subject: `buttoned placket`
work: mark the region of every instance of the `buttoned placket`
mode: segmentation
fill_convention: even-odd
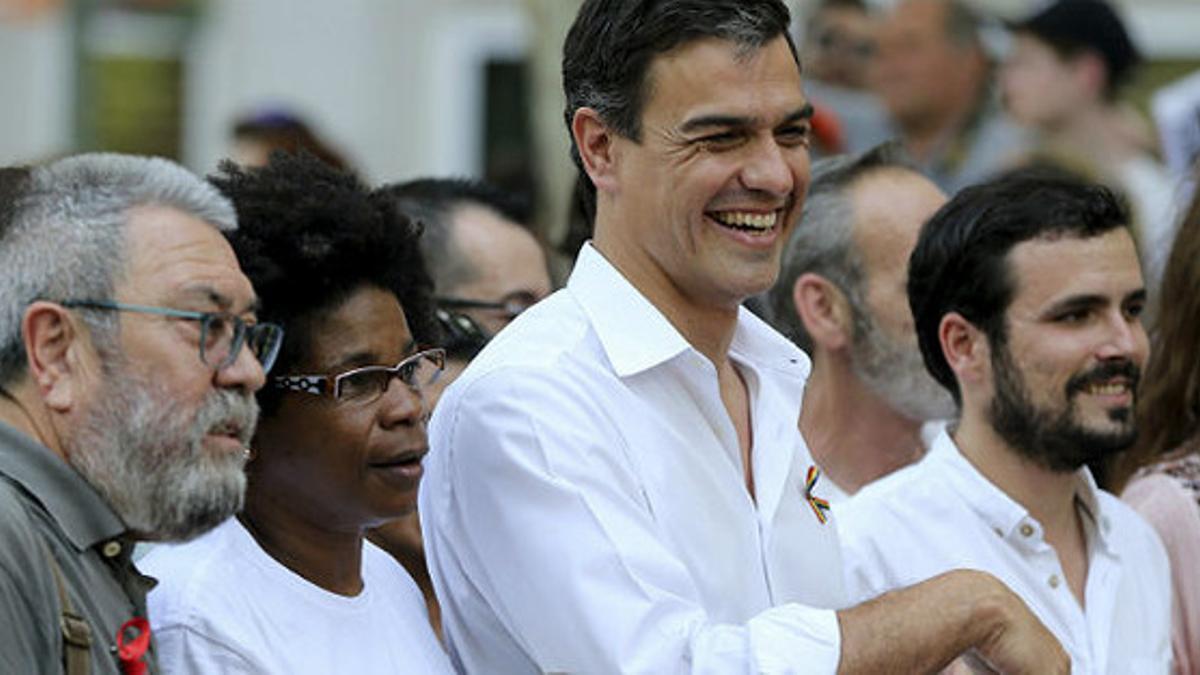
[[[1096,672],[1091,666],[1093,659],[1087,616],[1071,591],[1056,550],[1045,541],[1043,530],[1038,522],[1026,513],[1005,538],[1028,562],[1035,575],[1028,581],[1043,586],[1046,596],[1051,599],[1051,606],[1059,621],[1072,636],[1071,645],[1063,645],[1070,650],[1071,646],[1088,645],[1087,654],[1071,653],[1076,665],[1084,665],[1083,672]]]
[[[1107,638],[1111,634],[1114,621],[1116,594],[1111,591],[1120,576],[1120,561],[1107,543],[1111,530],[1111,525],[1107,517],[1102,515],[1097,522],[1081,502],[1078,507],[1085,524],[1084,528],[1088,541],[1088,574],[1085,590],[1086,609],[1084,618],[1090,629],[1087,635],[1097,637],[1086,642],[1089,649],[1089,660],[1095,672],[1108,672],[1109,650]]]
[[[1073,636],[1072,645],[1085,646],[1086,654],[1072,653],[1073,659],[1083,666],[1083,672],[1107,672],[1107,649],[1100,637],[1110,635],[1115,596],[1111,591],[1111,582],[1117,571],[1117,562],[1103,543],[1109,528],[1107,518],[1102,518],[1100,523],[1094,523],[1091,514],[1081,502],[1077,503],[1087,539],[1088,570],[1084,594],[1085,606],[1081,606],[1071,591],[1056,551],[1045,540],[1040,524],[1026,514],[1014,529],[1008,539],[1032,564],[1054,600],[1054,606],[1064,624]],[[996,534],[1004,536],[998,529]]]

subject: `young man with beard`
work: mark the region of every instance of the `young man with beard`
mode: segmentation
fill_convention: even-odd
[[[237,227],[233,207],[215,189],[170,161],[112,155],[82,155],[14,174],[0,204],[0,381],[0,639],[0,673],[74,673],[81,663],[93,673],[124,673],[139,662],[152,667],[144,594],[153,582],[140,574],[129,559],[135,540],[186,540],[212,528],[241,507],[245,482],[243,467],[258,413],[253,394],[262,384],[283,336],[278,326],[256,322],[257,297],[222,233]]]
[[[563,78],[574,151],[595,199],[595,239],[583,247],[566,288],[526,311],[489,343],[447,391],[434,412],[420,508],[429,564],[442,606],[445,635],[457,667],[467,672],[706,673],[935,671],[963,651],[977,648],[1000,669],[1012,672],[1062,672],[1068,664],[1058,645],[1015,597],[989,574],[959,571],[845,610],[836,527],[805,487],[812,461],[795,424],[809,363],[796,347],[740,306],[744,299],[770,288],[807,187],[810,108],[804,96],[786,6],[779,0],[586,0],[564,43]]]
[[[805,389],[799,427],[826,480],[820,491],[834,503],[844,500],[866,484],[920,459],[943,421],[955,413],[951,396],[924,370],[906,294],[907,262],[922,224],[947,200],[942,192],[905,160],[898,146],[887,143],[861,155],[827,159],[816,164],[801,218],[785,250],[780,277],[769,293],[772,324],[809,354],[814,364]]]
[[[923,229],[909,266],[908,289],[922,354],[932,375],[952,393],[961,410],[958,424],[938,437],[927,459],[865,488],[843,511],[842,530],[850,592],[860,599],[962,567],[990,572],[1010,586],[1060,639],[1078,673],[1165,673],[1170,663],[1170,577],[1163,547],[1151,528],[1113,496],[1098,489],[1085,464],[1126,448],[1135,440],[1134,396],[1149,347],[1140,317],[1146,297],[1127,212],[1108,190],[1055,172],[1025,170],[960,192]]]

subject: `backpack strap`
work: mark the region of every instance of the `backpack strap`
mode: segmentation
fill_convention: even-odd
[[[62,610],[60,618],[60,627],[64,644],[63,658],[66,675],[88,675],[90,668],[90,650],[92,633],[89,625],[75,610],[69,596],[60,566],[43,542],[46,554],[55,582]]]

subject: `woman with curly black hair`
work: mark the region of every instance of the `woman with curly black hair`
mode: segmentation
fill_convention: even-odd
[[[276,153],[263,169],[241,169],[227,161],[212,182],[236,204],[240,226],[230,239],[262,302],[261,319],[283,324],[287,337],[267,386],[257,394],[262,411],[247,469],[249,483],[244,511],[209,534],[184,545],[156,549],[144,561],[144,567],[161,582],[148,601],[164,672],[351,673],[450,672],[450,666],[429,625],[422,596],[401,566],[363,538],[366,529],[414,510],[422,457],[428,449],[425,427],[428,412],[420,392],[442,369],[442,351],[424,347],[435,339],[430,282],[416,246],[419,228],[351,177],[310,157]]]

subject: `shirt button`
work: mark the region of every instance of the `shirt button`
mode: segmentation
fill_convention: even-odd
[[[1049,577],[1048,582],[1050,587],[1056,589],[1060,584],[1060,579],[1057,574],[1053,574]]]
[[[1020,526],[1020,531],[1021,535],[1025,537],[1029,537],[1033,535],[1034,529],[1032,525],[1025,523]]]
[[[122,547],[118,541],[110,541],[105,543],[102,549],[102,554],[108,558],[113,558],[120,554]]]

